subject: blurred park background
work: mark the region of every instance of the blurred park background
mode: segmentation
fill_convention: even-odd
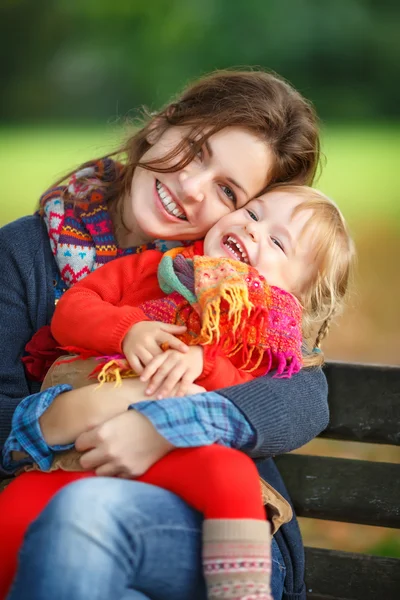
[[[351,226],[358,248],[358,268],[348,309],[333,330],[325,347],[328,358],[362,362],[400,364],[400,186],[397,177],[400,172],[399,148],[400,136],[400,3],[396,0],[172,0],[2,0],[0,8],[1,87],[0,110],[1,186],[0,225],[34,211],[42,191],[64,173],[83,161],[112,151],[126,133],[127,120],[135,118],[141,106],[159,107],[193,78],[216,68],[249,65],[275,70],[290,81],[315,104],[322,121],[324,167],[316,186],[338,201]],[[391,530],[322,522],[315,524],[303,519],[301,525],[307,544],[387,555],[400,555],[400,541]],[[390,448],[316,440],[300,451],[338,456],[399,461],[399,451]]]

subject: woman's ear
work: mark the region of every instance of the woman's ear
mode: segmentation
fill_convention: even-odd
[[[160,138],[165,131],[166,128],[163,117],[157,116],[149,123],[147,128],[148,130],[146,136],[146,140],[150,146],[155,144]]]
[[[146,140],[150,145],[154,145],[160,138],[169,126],[173,124],[169,121],[171,120],[175,112],[176,108],[176,104],[170,104],[162,113],[155,116],[152,120],[148,125],[148,132],[146,136]]]

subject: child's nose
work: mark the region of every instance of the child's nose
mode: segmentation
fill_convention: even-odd
[[[252,224],[248,223],[245,226],[245,230],[253,242],[257,242],[257,234],[255,229]]]

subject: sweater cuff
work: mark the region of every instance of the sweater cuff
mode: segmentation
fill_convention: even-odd
[[[26,464],[36,463],[41,470],[48,470],[52,463],[55,451],[59,451],[72,448],[74,444],[49,446],[44,439],[39,423],[39,419],[58,395],[73,388],[69,385],[62,384],[30,396],[21,401],[18,406],[13,415],[11,432],[5,443],[3,451],[3,466],[6,472],[12,473]],[[13,460],[12,455],[13,451],[26,453],[28,456],[19,460]]]
[[[117,325],[114,330],[112,334],[111,341],[111,345],[112,349],[119,353],[123,354],[122,346],[124,339],[131,327],[140,322],[147,321],[151,321],[140,308],[133,308]]]
[[[216,347],[213,345],[202,345],[203,353],[203,370],[201,374],[196,381],[201,383],[201,380],[209,376],[214,369],[218,352]]]

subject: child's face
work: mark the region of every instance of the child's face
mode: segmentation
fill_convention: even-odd
[[[250,201],[246,206],[222,218],[218,222],[208,233],[205,239],[205,255],[213,257],[227,257],[245,262],[256,268],[269,284],[279,287],[298,296],[304,292],[315,270],[315,244],[313,240],[315,229],[314,225],[304,230],[305,226],[312,214],[311,209],[304,209],[293,215],[295,208],[305,200],[289,192],[276,190]]]

